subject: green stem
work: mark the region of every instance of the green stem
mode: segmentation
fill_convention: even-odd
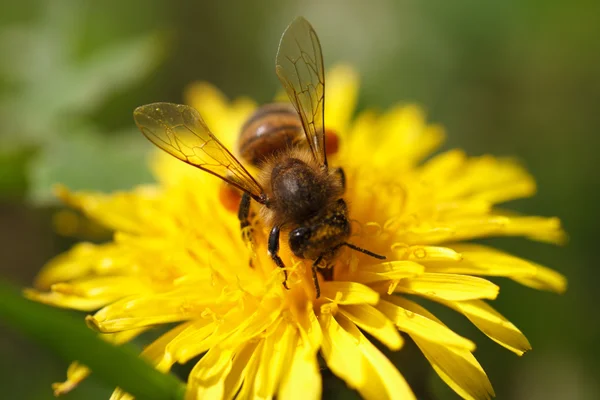
[[[76,360],[90,368],[97,377],[108,385],[118,387],[138,398],[152,400],[183,399],[186,387],[172,375],[161,373],[140,358],[136,350],[128,345],[117,347],[99,339],[95,333],[85,326],[83,318],[76,318],[67,312],[40,304],[26,299],[12,286],[0,280],[0,319],[10,327],[49,349],[68,362]]]

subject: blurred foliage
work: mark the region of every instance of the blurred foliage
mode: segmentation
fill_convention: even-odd
[[[150,146],[139,140],[139,133],[129,130],[122,133],[115,133],[108,135],[80,128],[73,135],[64,135],[60,140],[50,143],[31,160],[29,166],[29,198],[43,202],[53,199],[53,186],[58,182],[63,183],[70,188],[79,190],[90,189],[105,191],[130,188],[134,185],[147,181],[151,179],[146,167],[146,157]]]
[[[597,378],[600,374],[600,323],[594,307],[600,300],[596,285],[600,278],[595,256],[600,180],[594,161],[600,142],[600,120],[597,109],[600,99],[600,2],[591,0],[538,0],[483,2],[472,0],[445,1],[375,0],[370,2],[333,0],[235,2],[135,0],[128,1],[23,0],[0,5],[0,174],[0,197],[6,199],[0,207],[0,252],[13,260],[17,268],[2,272],[27,286],[41,261],[65,249],[70,242],[50,234],[50,216],[13,198],[28,191],[32,199],[47,201],[52,183],[61,181],[75,188],[107,190],[127,187],[149,180],[144,157],[149,147],[140,134],[133,135],[131,112],[135,106],[156,101],[181,101],[184,87],[195,80],[209,80],[231,97],[249,95],[261,102],[269,101],[279,87],[274,71],[274,58],[280,34],[295,15],[304,15],[315,25],[323,45],[327,66],[344,60],[357,66],[363,79],[360,106],[382,109],[398,101],[423,104],[431,120],[443,124],[448,130],[448,147],[463,147],[471,154],[491,153],[518,157],[538,180],[538,196],[507,205],[523,213],[560,216],[571,239],[567,247],[557,248],[520,239],[501,239],[487,242],[560,271],[569,278],[569,291],[563,296],[535,292],[502,279],[500,298],[493,304],[529,337],[534,350],[520,359],[491,342],[462,318],[440,307],[428,306],[452,328],[477,342],[477,357],[490,376],[499,399],[594,399],[600,397]],[[0,343],[13,365],[0,365],[0,385],[15,398],[51,398],[49,383],[63,378],[66,366],[44,355],[17,336]],[[92,379],[69,398],[103,398],[108,389]],[[433,398],[452,399],[454,395],[432,374]],[[34,382],[23,379],[31,364],[40,367]]]
[[[116,39],[107,44],[86,42],[86,21],[94,10],[83,2],[62,2],[43,2],[39,11],[32,21],[5,26],[0,31],[0,51],[3,55],[0,74],[3,83],[0,95],[0,143],[2,150],[3,170],[7,171],[4,186],[0,190],[19,189],[22,185],[10,185],[14,181],[22,181],[23,174],[30,189],[30,198],[38,202],[46,202],[52,200],[51,185],[57,181],[79,188],[104,189],[126,188],[148,178],[142,151],[130,152],[133,147],[123,143],[130,142],[135,132],[131,129],[112,135],[117,137],[110,141],[90,117],[112,97],[139,82],[154,70],[163,53],[163,46],[158,35],[154,33]],[[123,152],[129,152],[128,168],[124,170]],[[28,155],[29,163],[23,163],[23,153]]]

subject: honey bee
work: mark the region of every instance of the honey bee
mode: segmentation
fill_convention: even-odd
[[[289,248],[297,258],[312,260],[312,272],[317,298],[321,296],[316,269],[332,262],[341,248],[345,246],[378,259],[386,258],[348,242],[351,232],[347,205],[343,197],[345,182],[342,168],[330,169],[327,160],[324,120],[324,102],[325,84],[322,52],[317,34],[307,20],[298,16],[282,34],[276,59],[276,73],[292,104],[275,103],[263,106],[246,122],[240,134],[238,146],[241,158],[261,170],[259,178],[253,177],[242,164],[212,133],[197,110],[189,106],[167,103],[155,103],[139,107],[134,112],[134,119],[139,129],[152,143],[180,160],[216,176],[243,192],[238,212],[242,230],[250,225],[249,217],[252,200],[260,205],[260,217],[265,225],[271,227],[267,247],[270,257],[284,272],[283,286],[287,289],[287,271],[279,253],[281,231],[287,233]]]

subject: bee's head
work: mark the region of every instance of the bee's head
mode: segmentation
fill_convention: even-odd
[[[341,199],[329,209],[325,210],[319,215],[313,218],[304,225],[298,227],[292,230],[289,235],[289,246],[295,255],[302,258],[315,259],[319,256],[333,254],[340,245],[345,242],[350,235],[350,223],[347,217],[347,208],[344,201]]]

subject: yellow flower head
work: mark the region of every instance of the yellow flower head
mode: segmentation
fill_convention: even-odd
[[[388,257],[384,262],[347,249],[336,258],[331,281],[320,278],[321,295],[317,300],[311,274],[311,261],[296,259],[284,245],[280,253],[289,272],[288,291],[282,285],[282,273],[267,254],[268,227],[256,222],[254,248],[249,248],[242,239],[236,213],[223,206],[222,181],[160,153],[153,164],[159,184],[114,194],[74,193],[59,188],[61,199],[114,231],[114,241],[99,245],[83,243],[51,261],[38,276],[36,288],[26,292],[30,298],[52,305],[94,312],[86,321],[109,341],[122,344],[150,328],[165,324],[177,324],[143,350],[142,355],[162,371],[202,355],[189,374],[187,398],[320,398],[321,388],[318,353],[329,369],[366,398],[415,398],[400,372],[364,334],[368,334],[394,351],[403,347],[403,332],[415,342],[437,373],[461,398],[486,399],[494,395],[489,379],[473,355],[474,342],[458,335],[406,294],[438,302],[462,314],[491,339],[519,355],[531,348],[523,334],[484,300],[495,300],[500,288],[483,276],[505,276],[531,288],[563,292],[567,283],[561,275],[535,263],[468,241],[489,236],[521,236],[548,242],[560,242],[564,236],[557,218],[522,216],[494,208],[499,203],[534,194],[534,181],[515,161],[485,156],[472,159],[456,149],[423,161],[443,140],[442,128],[426,124],[422,111],[416,106],[398,106],[380,115],[368,110],[352,120],[358,84],[354,71],[338,66],[328,77],[326,124],[340,135],[339,152],[330,158],[330,165],[343,166],[347,177],[346,198],[353,226],[352,243]],[[188,102],[200,111],[208,125],[227,147],[233,149],[241,125],[257,106],[246,98],[231,102],[210,85],[197,83],[188,89]],[[54,385],[57,393],[67,392],[89,373],[84,365],[72,364],[66,382]],[[117,389],[113,399],[129,397]]]

